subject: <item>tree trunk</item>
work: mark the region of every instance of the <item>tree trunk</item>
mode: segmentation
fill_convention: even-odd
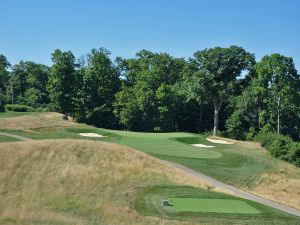
[[[213,132],[213,136],[216,136],[217,135],[218,127],[218,116],[220,108],[222,103],[222,98],[219,103],[216,101],[214,101],[214,125]]]
[[[278,96],[277,99],[277,134],[280,134],[280,96]]]
[[[213,136],[216,136],[217,135],[218,123],[218,110],[215,104],[214,111],[214,125],[213,132]]]
[[[260,132],[261,129],[261,109],[259,106],[258,113],[258,126]]]

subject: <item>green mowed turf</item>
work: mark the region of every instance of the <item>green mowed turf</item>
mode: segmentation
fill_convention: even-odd
[[[201,136],[195,137],[180,137],[175,139],[178,141],[189,145],[191,144],[202,143],[208,145],[215,145],[214,151],[221,152],[222,157],[211,159],[191,159],[179,157],[156,155],[155,156],[160,158],[166,160],[181,164],[196,171],[203,173],[226,183],[240,187],[241,186],[251,187],[251,186],[255,185],[257,180],[263,172],[278,170],[277,164],[278,160],[265,154],[260,150],[248,149],[247,146],[240,144],[235,144],[231,145],[210,143],[205,137]]]
[[[248,150],[246,147],[239,144],[228,145],[222,144],[217,144],[207,141],[205,136],[189,133],[170,133],[154,134],[130,132],[118,131],[109,131],[111,132],[120,135],[119,143],[126,145],[150,154],[158,158],[178,163],[229,184],[237,186],[245,186],[250,187],[255,184],[255,183],[262,173],[271,170],[277,169],[276,164],[276,160],[263,154],[259,154],[252,150]],[[212,145],[216,148],[200,148],[194,147],[190,144],[199,144]],[[195,156],[195,151],[197,152]]]
[[[244,201],[240,200],[220,199],[215,199],[193,198],[169,198],[170,203],[172,208],[179,212],[195,212],[218,213],[226,213],[251,214],[260,213],[260,211],[255,208]]]
[[[14,138],[2,135],[0,135],[0,142],[9,142],[20,141]]]
[[[44,127],[33,129],[29,131],[6,131],[39,140],[44,139],[70,138],[77,139],[86,139],[116,143],[128,146],[147,153],[161,159],[172,161],[208,175],[224,182],[238,186],[251,186],[262,173],[268,170],[272,171],[276,169],[276,160],[247,147],[241,144],[227,145],[211,143],[207,141],[205,136],[189,133],[149,133],[120,131],[96,128],[84,125],[75,125],[70,127]],[[189,188],[183,191],[180,187],[173,188],[167,187],[159,188],[155,188],[143,191],[138,199],[136,205],[137,210],[143,214],[173,219],[194,220],[210,223],[229,224],[300,224],[299,219],[274,209],[257,204],[249,201],[243,200],[230,196],[200,189],[196,189],[196,192]],[[239,213],[193,212],[177,211],[171,208],[163,208],[161,205],[161,200],[167,198],[185,198],[218,199],[225,199],[242,201],[244,204],[248,205],[261,212],[253,214],[249,213]],[[95,133],[103,135],[108,137],[102,138],[92,138],[79,136],[79,133]],[[191,144],[199,144],[212,145],[216,147],[212,149],[199,148],[191,146]]]
[[[176,157],[191,158],[217,158],[223,155],[219,152],[209,149],[200,148],[194,147],[190,145],[186,145],[182,143],[177,142],[172,139],[164,137],[156,137],[142,138],[128,137],[122,138],[120,144],[126,145],[150,154]]]
[[[200,148],[194,147],[181,142],[176,141],[175,137],[188,136],[194,136],[194,134],[184,133],[165,133],[161,134],[155,133],[144,133],[120,131],[116,131],[101,129],[85,126],[71,127],[73,128],[58,127],[51,129],[40,128],[32,129],[33,132],[23,131],[13,131],[12,133],[18,134],[27,137],[35,139],[53,139],[62,138],[85,139],[89,139],[93,140],[113,142],[128,146],[145,152],[151,154],[157,154],[167,156],[190,158],[217,158],[222,156],[221,153],[210,149]],[[79,135],[81,133],[94,133],[101,134],[107,137],[101,138],[84,137]]]
[[[128,146],[147,153],[158,158],[178,163],[194,170],[200,172],[231,185],[239,187],[250,187],[254,185],[262,173],[270,171],[278,170],[277,160],[264,154],[260,154],[259,151],[254,151],[241,144],[226,145],[222,144],[217,144],[207,141],[205,136],[191,133],[180,132],[176,133],[156,133],[134,132],[102,129],[84,125],[75,125],[71,127],[38,128],[30,130],[34,132],[22,131],[5,131],[14,133],[37,140],[44,139],[73,138],[71,139],[85,139],[110,142]],[[104,138],[82,137],[78,133],[95,133],[107,136]],[[201,144],[216,146],[213,148],[200,148],[194,147],[190,144]]]
[[[280,225],[289,224],[293,225],[300,224],[300,219],[297,217],[280,211],[248,200],[246,200],[222,193],[209,191],[204,189],[186,186],[155,186],[142,189],[135,202],[135,207],[138,212],[144,215],[153,216],[174,220],[184,220],[196,222],[201,222],[204,224],[234,224],[269,225],[273,224]],[[172,206],[162,206],[162,199],[169,199]]]
[[[259,154],[250,150],[243,146],[237,144],[229,145],[211,143],[207,141],[205,136],[191,133],[180,132],[176,133],[154,133],[132,132],[102,129],[84,125],[75,125],[71,127],[36,128],[29,131],[7,131],[37,140],[44,139],[56,139],[60,138],[83,139],[111,142],[128,146],[147,153],[161,159],[178,163],[229,184],[237,186],[243,186],[252,187],[263,172],[276,169],[276,160],[271,157],[267,158],[266,155]],[[78,133],[95,133],[107,136],[104,138],[81,137]],[[194,147],[190,144],[199,144],[212,145],[216,148],[200,148]]]

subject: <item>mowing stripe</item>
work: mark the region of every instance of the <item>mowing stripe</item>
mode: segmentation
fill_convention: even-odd
[[[185,144],[175,140],[163,138],[140,138],[126,137],[122,137],[121,144],[122,144],[138,149],[147,153],[179,157],[192,158],[217,158],[222,156],[222,153],[209,149],[200,149],[187,144]]]

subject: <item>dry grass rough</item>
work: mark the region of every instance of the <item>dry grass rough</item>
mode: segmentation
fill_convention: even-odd
[[[144,187],[152,185],[163,185],[176,183],[207,188],[208,184],[199,181],[181,171],[164,165],[158,160],[143,153],[119,145],[92,141],[56,140],[58,141],[40,141],[24,143],[10,143],[0,144],[0,224],[114,224],[119,225],[124,224],[148,225],[153,224],[193,224],[185,221],[170,221],[152,217],[146,217],[139,214],[131,207],[134,200],[139,191]]]
[[[34,115],[27,115],[14,117],[2,118],[0,120],[0,129],[5,130],[25,130],[44,127],[55,127],[57,126],[62,127],[75,125],[72,121],[63,120],[62,114],[50,112],[48,113],[38,113]]]
[[[284,167],[280,171],[268,172],[264,173],[259,180],[257,185],[250,190],[250,192],[263,197],[295,208],[300,209],[300,169],[292,166],[293,165]]]

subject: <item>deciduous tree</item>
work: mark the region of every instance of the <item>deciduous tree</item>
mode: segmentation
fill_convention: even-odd
[[[75,103],[76,87],[75,62],[75,58],[71,51],[63,52],[57,49],[52,55],[53,64],[51,68],[51,73],[48,84],[47,88],[49,92],[49,96],[52,102],[58,110],[60,112],[64,114],[66,118],[74,112]]]

